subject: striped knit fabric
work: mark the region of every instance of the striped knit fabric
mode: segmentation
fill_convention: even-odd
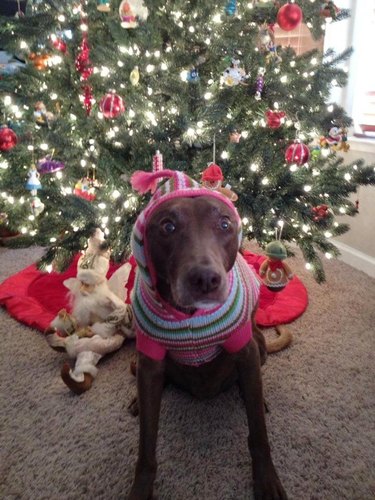
[[[239,253],[236,262],[228,277],[230,286],[227,301],[223,304],[211,310],[198,310],[192,315],[187,315],[175,310],[161,301],[151,289],[144,283],[140,274],[138,274],[133,297],[133,307],[136,321],[137,337],[137,350],[156,360],[162,360],[167,353],[173,359],[179,363],[196,366],[209,362],[213,359],[224,349],[230,352],[237,352],[252,338],[251,319],[251,314],[258,300],[260,284],[255,273]]]
[[[138,173],[143,193],[150,182],[161,177],[168,177],[167,181],[157,189],[150,202],[137,219],[133,230],[131,244],[133,253],[138,265],[137,277],[133,291],[132,301],[137,333],[137,350],[156,360],[162,360],[167,354],[180,363],[195,366],[211,361],[224,349],[230,352],[237,352],[252,338],[251,314],[258,300],[260,284],[255,274],[239,253],[233,268],[228,275],[229,293],[225,303],[213,309],[196,311],[193,315],[186,315],[174,309],[159,297],[156,287],[156,273],[148,259],[147,242],[145,238],[145,231],[148,220],[157,208],[166,201],[178,197],[186,197],[209,196],[219,199],[231,209],[238,223],[238,236],[239,246],[242,238],[241,221],[236,209],[231,201],[220,193],[205,188],[182,172],[164,170],[157,174]]]

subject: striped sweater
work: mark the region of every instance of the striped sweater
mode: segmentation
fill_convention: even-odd
[[[137,336],[137,350],[156,360],[162,360],[167,354],[177,362],[188,365],[197,366],[211,361],[224,349],[229,352],[237,352],[248,343],[252,336],[251,319],[252,312],[258,300],[260,284],[256,274],[239,253],[234,266],[228,275],[229,285],[229,293],[226,302],[210,310],[197,310],[193,315],[188,315],[174,309],[168,304],[162,301],[155,292],[142,278],[142,273],[138,272],[133,293],[133,306],[136,324]]]

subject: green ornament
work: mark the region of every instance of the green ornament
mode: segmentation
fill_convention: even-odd
[[[311,157],[313,160],[317,160],[320,156],[321,152],[321,149],[318,147],[314,147],[311,151]]]
[[[287,253],[284,245],[279,241],[273,241],[269,243],[268,243],[265,249],[265,251],[266,255],[270,258],[279,260],[283,260],[287,258]]]

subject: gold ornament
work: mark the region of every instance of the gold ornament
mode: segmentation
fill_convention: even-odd
[[[137,86],[139,82],[140,76],[138,66],[135,66],[131,72],[129,77],[130,81],[133,86]]]
[[[30,53],[29,58],[33,63],[34,66],[37,70],[42,71],[46,69],[48,65],[48,62],[52,55],[48,54],[42,54]]]

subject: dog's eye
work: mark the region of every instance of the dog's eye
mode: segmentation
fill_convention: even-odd
[[[162,224],[162,229],[163,229],[165,233],[170,234],[174,232],[176,228],[174,223],[170,221],[163,221]]]
[[[219,224],[221,229],[225,231],[229,229],[231,225],[230,219],[226,217],[221,218],[221,219]]]

